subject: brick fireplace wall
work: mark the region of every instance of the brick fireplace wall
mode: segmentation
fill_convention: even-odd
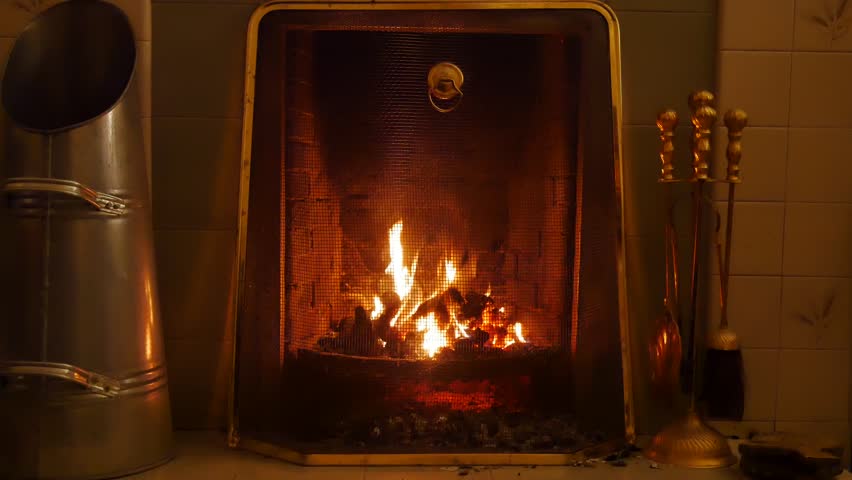
[[[152,73],[152,82],[143,91],[146,132],[151,136],[154,223],[162,313],[169,366],[174,421],[177,428],[223,428],[224,422],[232,339],[230,333],[233,304],[230,293],[234,276],[233,254],[235,246],[245,38],[247,22],[258,0],[113,0],[131,14],[140,44],[140,71],[143,81]],[[655,119],[658,108],[670,105],[686,116],[686,95],[693,89],[714,87],[716,47],[716,0],[611,0],[621,23],[623,63],[624,135],[628,271],[633,331],[637,418],[640,433],[655,431],[663,417],[655,401],[644,389],[648,376],[645,366],[647,338],[655,315],[659,313],[662,296],[662,209],[660,192],[655,181],[658,167]],[[15,5],[42,7],[49,3],[36,0],[0,0],[0,69],[4,63],[14,38],[33,13]],[[679,148],[685,152],[686,127],[679,129]]]

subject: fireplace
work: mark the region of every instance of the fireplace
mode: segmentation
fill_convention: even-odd
[[[230,443],[305,464],[492,463],[569,463],[619,446],[633,437],[621,214],[618,28],[610,10],[596,3],[570,2],[310,5],[272,2],[256,11],[249,29],[243,145],[235,365]]]

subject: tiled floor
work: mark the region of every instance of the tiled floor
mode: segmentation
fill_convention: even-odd
[[[742,478],[736,469],[714,470],[686,470],[668,467],[654,468],[644,459],[631,459],[625,467],[617,467],[598,462],[591,467],[491,467],[487,468],[423,467],[301,467],[241,451],[227,449],[222,435],[208,432],[178,432],[177,437],[177,456],[173,461],[159,468],[127,478],[135,480],[262,480],[285,479],[340,480],[468,480],[623,480],[680,480],[686,478],[693,480],[725,480]],[[845,473],[840,479],[852,480],[852,474]]]

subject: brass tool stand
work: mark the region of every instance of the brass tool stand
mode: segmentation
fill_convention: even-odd
[[[704,184],[708,182],[732,182],[731,177],[715,180],[710,178],[708,161],[711,153],[711,130],[717,118],[717,112],[711,105],[715,96],[709,91],[699,91],[691,95],[689,99],[693,129],[692,147],[693,163],[693,175],[688,178],[678,179],[673,176],[672,155],[659,155],[663,163],[659,182],[667,184],[688,182],[693,184],[693,225],[694,229],[690,289],[690,327],[688,343],[684,350],[689,356],[686,375],[690,401],[687,413],[657,433],[644,453],[646,457],[655,462],[693,468],[718,468],[733,465],[737,460],[733,454],[726,438],[707,424],[700,416],[696,407],[696,380],[695,369],[698,353],[695,331],[698,324],[698,283],[700,275],[698,257],[702,234],[704,195]],[[661,138],[673,136],[675,122],[658,122],[661,132]],[[671,143],[664,142],[663,149],[671,149]],[[667,111],[660,115],[670,116],[675,112]],[[734,176],[734,181],[738,181],[738,177]]]

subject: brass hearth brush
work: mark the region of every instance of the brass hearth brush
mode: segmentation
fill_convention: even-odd
[[[733,110],[726,113],[724,121],[728,131],[728,145],[726,150],[727,170],[724,182],[728,184],[727,211],[724,250],[724,261],[722,257],[722,248],[717,235],[716,248],[720,279],[720,326],[708,336],[704,375],[703,397],[708,417],[731,420],[742,420],[744,408],[744,378],[742,354],[736,333],[728,327],[728,301],[735,193],[735,185],[741,181],[739,175],[739,164],[741,157],[741,142],[743,131],[747,123],[747,115],[741,110]]]

